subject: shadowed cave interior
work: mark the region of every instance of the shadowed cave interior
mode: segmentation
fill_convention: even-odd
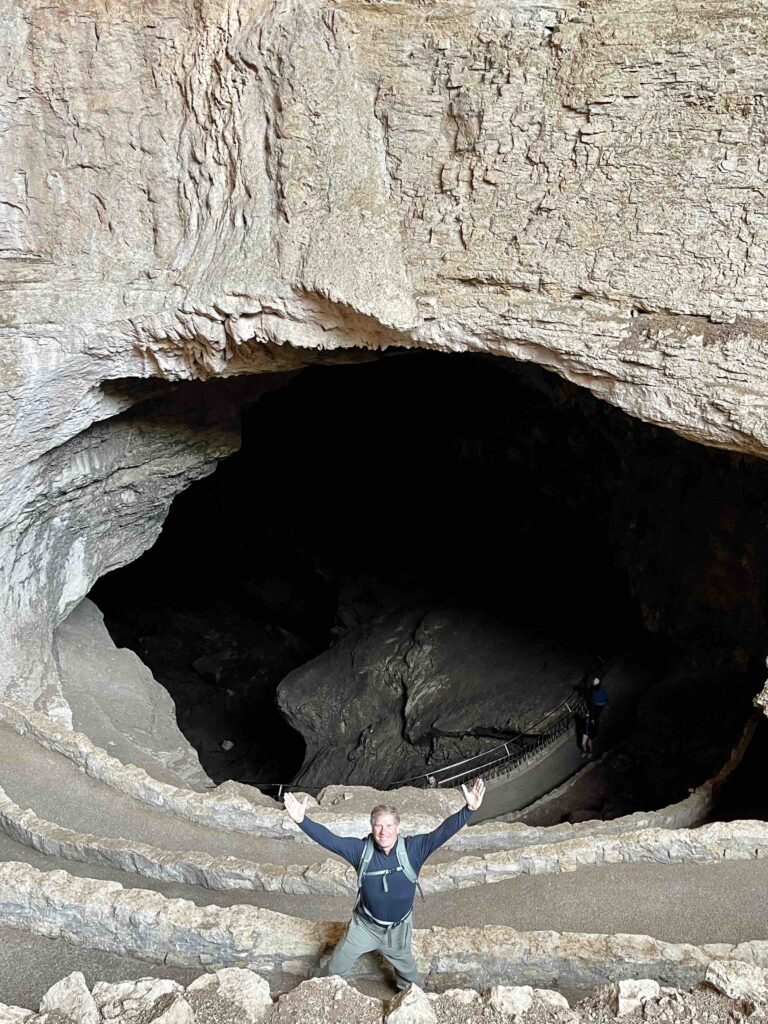
[[[650,681],[612,737],[604,774],[610,781],[596,794],[592,815],[608,817],[678,801],[720,767],[750,713],[764,659],[767,469],[757,460],[709,449],[642,423],[538,368],[482,356],[397,351],[356,365],[307,367],[242,411],[242,449],[175,499],[158,542],[137,561],[100,579],[91,592],[117,645],[133,648],[175,700],[178,723],[214,781],[295,782],[309,791],[339,781],[384,786],[493,746],[579,683],[629,657]],[[723,815],[765,816],[764,799],[747,763],[723,797]],[[767,738],[761,727],[750,757],[761,765]]]

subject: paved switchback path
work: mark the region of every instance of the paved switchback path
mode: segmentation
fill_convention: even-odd
[[[741,941],[768,937],[768,909],[764,894],[768,886],[768,860],[698,865],[620,865],[551,876],[530,876],[475,888],[429,895],[424,903],[416,900],[416,927],[499,924],[523,930],[545,930],[605,933],[644,933],[672,942],[708,943]],[[48,987],[73,970],[81,970],[91,986],[97,980],[115,981],[146,976],[171,977],[186,985],[201,973],[200,968],[181,969],[77,946],[20,931],[0,928],[0,1001],[35,1009]],[[56,860],[17,844],[0,833],[0,861],[21,859],[44,870],[64,869],[78,875],[117,880],[125,886],[151,888],[172,897],[189,899],[199,905],[235,905],[245,903],[315,919],[343,920],[350,913],[351,899],[298,897],[248,892],[215,893],[192,886],[163,883],[97,866]],[[386,984],[363,980],[355,983],[374,996],[391,997]],[[295,984],[295,980],[275,978],[275,992]]]
[[[525,930],[644,933],[672,942],[735,942],[768,937],[768,859],[752,861],[729,861],[716,864],[621,864],[554,875],[526,876],[492,884],[428,895],[425,903],[416,897],[416,927],[499,924]],[[316,863],[332,856],[315,844],[251,837],[206,827],[131,800],[86,775],[67,759],[0,724],[0,782],[17,805],[31,807],[38,816],[79,831],[111,836],[124,836],[166,849],[197,850],[275,864]],[[170,897],[188,898],[199,905],[246,903],[317,920],[342,920],[349,915],[352,897],[311,897],[237,890],[222,892],[179,883],[163,882],[107,867],[51,857],[14,842],[0,831],[0,860],[22,860],[44,870],[62,869],[77,875],[117,880],[127,888],[155,889]],[[431,863],[461,855],[440,850]]]
[[[768,859],[744,861],[725,861],[713,864],[631,864],[589,868],[563,874],[525,876],[492,884],[426,895],[425,902],[417,896],[415,907],[416,928],[501,925],[521,930],[546,930],[603,933],[645,933],[666,941],[700,944],[768,939]],[[64,870],[78,876],[114,880],[131,889],[151,889],[171,898],[189,899],[198,906],[247,904],[313,920],[346,920],[354,902],[351,897],[296,896],[241,890],[219,892],[181,883],[160,881],[106,867],[50,857],[18,844],[0,832],[0,861],[21,860],[41,870]]]
[[[116,838],[122,837],[168,850],[194,850],[218,856],[231,856],[264,863],[285,864],[295,863],[308,864],[316,863],[331,856],[310,843],[255,837],[205,826],[132,799],[89,776],[63,755],[45,750],[31,738],[20,736],[7,725],[0,724],[0,783],[10,798],[23,809],[31,808],[38,817],[79,832]]]
[[[45,750],[31,738],[20,736],[8,726],[0,723],[0,784],[12,800],[23,809],[30,808],[40,818],[79,832],[115,838],[122,837],[168,850],[193,850],[217,856],[230,856],[260,863],[283,864],[315,864],[329,859],[342,860],[311,842],[256,837],[206,826],[136,801],[89,776],[63,755]],[[433,861],[456,858],[462,854],[439,850]]]
[[[416,928],[497,925],[529,930],[648,934],[665,941],[701,944],[768,938],[768,859],[701,864],[626,864],[589,868],[557,875],[526,876],[497,883],[429,895],[424,903],[417,897]],[[81,773],[71,762],[0,725],[0,781],[19,806],[32,808],[39,816],[77,830],[131,838],[169,849],[195,849],[275,863],[316,863],[329,855],[314,844],[251,838],[204,827],[136,803]],[[0,930],[0,1001],[30,1006],[59,977],[78,967],[91,980],[159,974],[188,979],[191,975],[129,957],[118,957],[7,929]],[[253,905],[315,920],[342,920],[348,918],[353,898],[296,896],[240,890],[220,892],[180,883],[161,882],[108,867],[50,857],[19,844],[0,832],[0,861],[23,861],[43,870],[64,870],[74,875],[116,880],[129,889],[154,889],[168,897],[188,899],[199,905]]]

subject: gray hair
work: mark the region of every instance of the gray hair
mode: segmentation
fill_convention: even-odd
[[[371,809],[370,820],[371,826],[373,826],[377,817],[384,814],[392,816],[395,820],[396,824],[400,824],[400,817],[397,809],[394,805],[380,804]]]

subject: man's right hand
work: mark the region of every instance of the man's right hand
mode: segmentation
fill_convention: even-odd
[[[308,795],[305,795],[303,802],[297,799],[291,792],[285,793],[284,803],[286,811],[294,822],[299,824],[303,821],[308,801]]]

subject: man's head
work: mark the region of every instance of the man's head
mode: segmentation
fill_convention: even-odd
[[[594,677],[592,682],[592,686],[596,688],[600,686],[600,680],[598,677]]]
[[[398,837],[400,818],[396,807],[392,805],[378,805],[372,809],[370,818],[372,835],[378,846],[387,853],[395,846]]]

